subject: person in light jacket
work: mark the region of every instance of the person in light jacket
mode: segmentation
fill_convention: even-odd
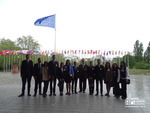
[[[47,92],[49,83],[49,78],[48,67],[48,63],[49,62],[45,61],[42,67],[42,81],[44,82],[43,93],[43,97],[46,97],[47,96]]]

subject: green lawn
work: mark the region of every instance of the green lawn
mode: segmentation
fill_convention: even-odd
[[[129,74],[132,75],[150,75],[150,69],[129,69]]]

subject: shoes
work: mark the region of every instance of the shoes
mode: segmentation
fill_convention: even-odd
[[[35,94],[32,96],[35,97],[37,95]]]
[[[17,97],[23,97],[24,95],[25,94],[21,94]]]
[[[42,95],[42,93],[39,93],[39,95]]]
[[[63,93],[60,93],[60,96],[63,96]]]
[[[103,94],[100,95],[103,96]]]
[[[56,96],[56,94],[53,94],[53,96]]]
[[[49,96],[52,96],[52,94],[49,94]]]
[[[111,96],[107,93],[104,95],[109,97]]]
[[[48,95],[44,94],[43,93],[43,97],[46,97]]]
[[[106,93],[105,96],[108,96],[108,93]]]
[[[98,93],[96,93],[95,96],[98,96]]]
[[[80,89],[79,93],[83,92],[81,91]]]
[[[85,93],[85,91],[82,92]]]
[[[28,94],[28,96],[31,96],[31,94]]]
[[[78,94],[76,91],[75,94]]]
[[[67,95],[68,95],[68,93],[64,94]]]
[[[120,97],[124,100],[127,98],[125,97]]]

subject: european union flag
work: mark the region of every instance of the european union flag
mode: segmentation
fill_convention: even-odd
[[[34,25],[39,26],[43,26],[48,27],[55,28],[55,15],[49,15],[51,16],[44,17],[36,20],[34,24]]]

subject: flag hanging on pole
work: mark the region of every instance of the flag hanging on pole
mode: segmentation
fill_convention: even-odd
[[[55,28],[55,14],[53,15],[47,16],[36,20],[34,24],[34,25],[39,26],[43,26],[48,27]]]

